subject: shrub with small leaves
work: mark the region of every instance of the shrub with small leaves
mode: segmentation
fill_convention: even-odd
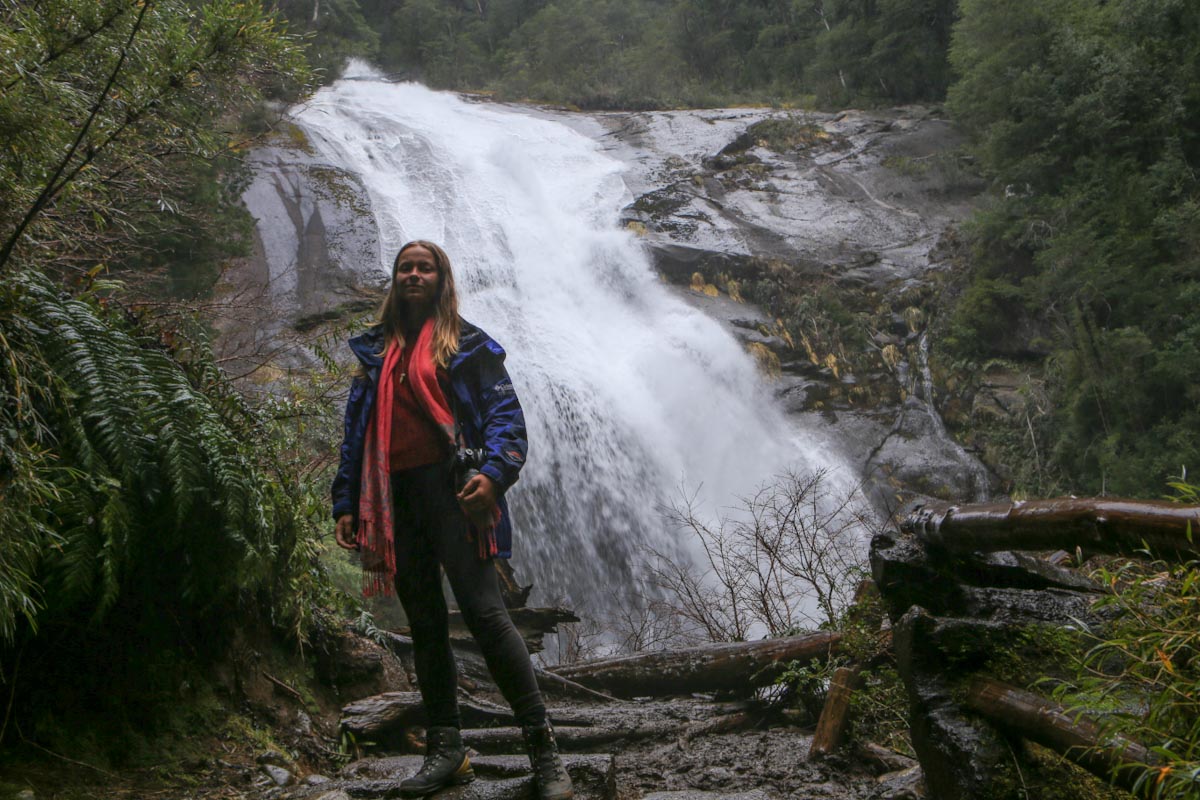
[[[1109,590],[1099,605],[1120,613],[1100,642],[1077,658],[1078,679],[1059,688],[1057,695],[1076,711],[1099,717],[1111,733],[1123,735],[1148,747],[1158,761],[1142,765],[1136,791],[1140,796],[1156,798],[1200,798],[1200,559],[1181,564],[1152,561],[1125,560],[1113,562],[1098,570],[1094,576]],[[1185,480],[1172,484],[1177,500],[1200,505],[1199,489]]]

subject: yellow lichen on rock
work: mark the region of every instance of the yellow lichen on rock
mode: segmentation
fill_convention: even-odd
[[[781,373],[781,363],[778,356],[765,345],[758,342],[752,342],[747,345],[747,349],[754,359],[760,371],[771,378],[778,378]]]
[[[645,224],[636,220],[631,220],[626,223],[626,229],[636,234],[637,236],[642,237],[647,234],[647,228]]]
[[[824,358],[824,365],[831,370],[834,376],[840,378],[839,369],[839,364],[837,356],[831,352]]]
[[[822,360],[818,356],[805,333],[801,332],[801,342],[806,355],[811,363],[816,364],[821,364]]]
[[[776,318],[775,323],[775,328],[778,336],[785,341],[790,349],[795,350],[796,346],[793,338],[789,330],[782,319]]]
[[[921,329],[925,320],[924,312],[920,308],[909,306],[903,311],[903,317],[910,331],[914,333]]]
[[[902,355],[898,347],[893,344],[888,344],[882,349],[881,354],[882,360],[890,369],[895,370],[898,364],[902,359]]]
[[[743,302],[740,290],[740,284],[726,273],[722,272],[717,275],[715,283],[722,290],[732,299],[736,302]]]
[[[715,297],[719,296],[719,290],[712,284],[706,282],[704,276],[699,272],[695,272],[691,278],[690,289],[695,292],[711,297]]]

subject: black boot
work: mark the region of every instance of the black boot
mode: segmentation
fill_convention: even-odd
[[[539,726],[527,726],[522,728],[524,740],[533,771],[536,796],[539,800],[571,800],[574,796],[571,780],[561,760],[551,726],[548,721]]]
[[[427,747],[423,764],[417,773],[401,782],[399,788],[402,797],[423,797],[449,786],[468,783],[474,780],[474,773],[461,740],[460,730],[452,727],[430,727],[427,732]]]

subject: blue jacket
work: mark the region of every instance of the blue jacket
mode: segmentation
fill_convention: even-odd
[[[500,492],[501,518],[496,530],[499,557],[511,556],[511,521],[504,494],[517,480],[527,454],[527,439],[523,413],[511,381],[503,365],[505,353],[501,346],[479,328],[463,320],[460,327],[459,349],[448,365],[450,388],[448,396],[464,446],[485,450],[485,461],[479,470],[495,482]],[[357,515],[365,437],[372,412],[382,363],[383,333],[378,325],[349,340],[349,346],[364,367],[365,375],[353,378],[347,403],[339,468],[332,484],[333,518],[347,514]]]

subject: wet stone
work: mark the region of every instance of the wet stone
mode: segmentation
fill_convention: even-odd
[[[262,767],[264,771],[276,786],[283,787],[290,785],[293,781],[293,776],[289,771],[281,767],[270,764],[266,764]]]
[[[906,769],[886,774],[879,778],[878,788],[871,796],[872,800],[920,800],[926,796],[924,786],[923,775],[919,766],[914,766]]]

